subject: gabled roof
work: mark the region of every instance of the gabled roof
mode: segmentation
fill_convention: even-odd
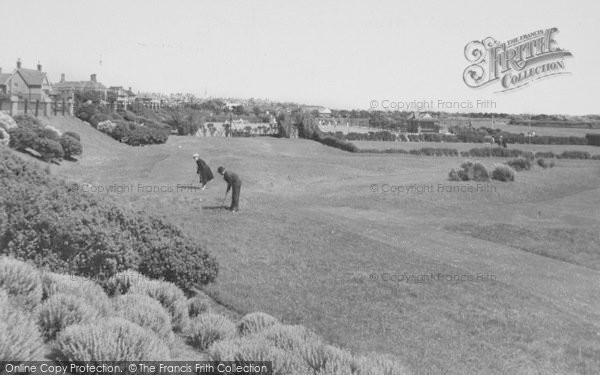
[[[0,74],[0,85],[5,85],[9,79],[12,75],[13,74],[9,74],[4,73]]]
[[[37,70],[20,68],[16,70],[16,74],[20,74],[23,79],[28,86],[42,86],[46,77],[46,73]]]

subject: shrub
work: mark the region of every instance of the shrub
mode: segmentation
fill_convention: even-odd
[[[97,318],[99,314],[94,308],[87,304],[83,298],[78,297],[61,293],[57,293],[42,303],[38,312],[38,323],[45,338],[52,341],[60,331],[69,326],[74,324],[91,322]]]
[[[43,340],[35,322],[27,312],[20,309],[18,304],[14,303],[5,291],[0,288],[0,359],[5,360],[34,361],[43,359]]]
[[[522,158],[518,158],[509,161],[505,163],[511,167],[516,171],[529,170],[531,169],[531,163],[529,159]]]
[[[286,351],[299,352],[308,343],[320,343],[321,341],[319,337],[302,326],[298,325],[283,325],[277,324],[269,327],[262,331],[258,335],[266,339],[276,347]]]
[[[21,261],[7,257],[0,257],[0,289],[5,290],[7,294],[11,296],[21,306],[27,309],[32,309],[38,305],[42,299],[42,293],[41,278],[39,272],[33,266]]]
[[[489,181],[490,177],[487,169],[482,163],[475,161],[477,162],[466,161],[468,162],[464,162],[458,170],[452,169],[449,174],[449,179],[455,181],[467,181],[471,180],[476,181]]]
[[[106,315],[110,310],[110,302],[102,287],[91,280],[86,278],[72,275],[66,275],[47,272],[42,273],[42,280],[43,300],[47,299],[59,293],[75,296],[81,298],[98,311],[102,315]]]
[[[189,317],[193,318],[203,313],[209,312],[210,306],[209,302],[206,298],[198,296],[189,299],[187,303],[188,307],[188,313]]]
[[[120,317],[132,322],[144,328],[150,329],[167,342],[171,342],[174,338],[171,326],[171,319],[168,313],[159,302],[148,296],[136,294],[128,294],[116,297],[113,301],[115,309],[115,314]]]
[[[63,136],[69,136],[76,139],[76,140],[81,141],[80,135],[78,133],[70,131],[66,131],[68,132],[63,133]]]
[[[37,138],[34,145],[33,149],[37,151],[41,154],[43,160],[48,161],[54,159],[62,159],[64,156],[64,151],[60,143],[52,139],[46,138]]]
[[[537,159],[537,164],[541,167],[545,169],[547,168],[551,168],[555,166],[555,162],[553,160],[551,161],[546,161],[545,159],[541,158],[539,159]]]
[[[310,369],[305,361],[298,354],[286,352],[279,348],[274,347],[270,342],[260,337],[244,337],[242,338],[228,339],[216,342],[211,346],[208,352],[209,359],[213,361],[231,361],[240,364],[259,361],[268,361],[272,363],[272,375],[302,375],[314,373]]]
[[[182,290],[178,288],[175,284],[165,281],[151,280],[144,283],[134,283],[128,293],[134,293],[146,295],[158,301],[170,314],[174,332],[181,332],[186,329],[189,324],[189,319],[187,301]]]
[[[260,332],[271,326],[272,326],[278,323],[277,319],[265,313],[259,312],[254,312],[245,315],[240,321],[237,326],[239,334],[243,336]]]
[[[216,314],[209,313],[207,314],[202,314],[193,319],[188,334],[188,341],[191,345],[200,350],[206,350],[210,345],[216,341],[231,338],[235,335],[236,327],[234,323],[224,316]]]
[[[170,359],[169,349],[154,333],[122,318],[110,318],[99,320],[93,323],[68,326],[58,337],[56,342],[57,360],[62,361],[146,361],[150,360],[163,361]]]
[[[188,291],[198,286],[213,281],[219,271],[216,260],[184,234],[179,228],[163,219],[120,207],[106,197],[72,189],[72,185],[51,177],[37,165],[17,157],[9,150],[0,150],[0,182],[3,190],[0,196],[0,212],[4,219],[3,230],[0,234],[0,254],[6,254],[21,259],[26,259],[37,265],[57,272],[90,277],[102,282],[118,272],[128,269],[136,269],[147,276],[168,280]]]
[[[109,296],[122,295],[126,293],[131,289],[133,285],[149,283],[150,279],[133,270],[125,270],[117,273],[107,280],[103,285],[106,292]]]
[[[60,139],[60,144],[63,149],[65,158],[70,159],[74,156],[82,154],[82,146],[80,141],[68,135],[63,134]]]
[[[36,142],[38,138],[35,132],[29,129],[18,127],[7,130],[10,138],[9,143],[9,147],[19,151],[23,151],[27,148],[32,148],[32,149],[36,146]]]
[[[504,181],[514,181],[515,173],[514,169],[507,165],[501,164],[494,164],[492,172],[492,178],[493,180]]]
[[[0,127],[0,145],[5,146],[9,146],[10,142],[10,136],[9,134],[4,128]]]

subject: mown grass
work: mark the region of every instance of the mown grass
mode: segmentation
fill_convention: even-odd
[[[81,160],[81,166],[64,166],[53,169],[59,174],[96,183],[172,184],[193,177],[194,169],[191,153],[200,151],[211,167],[221,165],[240,173],[243,180],[240,213],[232,215],[220,207],[225,185],[218,176],[203,193],[143,193],[113,195],[121,203],[168,216],[216,256],[222,269],[216,283],[205,290],[219,302],[236,312],[264,311],[287,323],[301,323],[337,344],[362,352],[377,351],[396,355],[416,373],[592,373],[600,371],[600,334],[593,299],[586,300],[587,307],[569,308],[567,297],[557,294],[555,285],[581,289],[582,299],[595,294],[593,287],[577,281],[579,276],[598,281],[597,273],[581,266],[575,274],[552,273],[563,265],[545,256],[539,258],[509,244],[486,241],[444,230],[447,225],[469,221],[485,226],[500,222],[522,228],[538,218],[533,213],[542,209],[541,227],[550,230],[565,222],[576,222],[588,231],[600,222],[599,213],[591,209],[587,190],[597,188],[600,176],[594,162],[563,160],[554,168],[533,170],[491,192],[471,193],[394,194],[370,191],[372,184],[447,184],[455,187],[465,183],[447,182],[447,171],[456,166],[456,158],[350,154],[306,140],[250,139],[206,139],[174,137],[164,145],[139,149],[109,166],[99,159]],[[495,274],[497,281],[473,282],[389,282],[381,280],[382,274]],[[526,240],[529,234],[516,232],[515,237]],[[550,210],[560,200],[560,212]],[[536,269],[536,273],[526,274],[523,269]],[[379,280],[370,279],[371,274],[378,274]],[[541,282],[545,276],[554,282]]]

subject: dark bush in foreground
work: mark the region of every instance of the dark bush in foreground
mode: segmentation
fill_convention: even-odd
[[[467,161],[461,165],[460,169],[456,170],[452,169],[449,174],[449,179],[453,181],[489,181],[490,177],[487,168],[481,163],[476,161],[476,162]]]
[[[58,361],[162,361],[170,359],[170,353],[167,345],[160,340],[152,331],[144,329],[138,325],[121,318],[101,319],[93,323],[81,325],[73,325],[65,329],[58,337],[56,341],[56,356]]]
[[[195,244],[176,227],[163,219],[121,208],[105,197],[82,192],[59,180],[51,178],[36,165],[22,160],[7,150],[0,150],[0,187],[4,193],[0,196],[0,212],[5,212],[0,237],[0,254],[7,254],[19,259],[29,260],[40,267],[46,267],[54,271],[90,277],[101,282],[118,272],[128,269],[137,269],[151,277],[172,281],[185,290],[213,281],[217,274],[217,263],[205,250]]]
[[[516,171],[529,170],[531,169],[531,161],[528,159],[522,158],[518,158],[506,162],[505,164],[509,165],[511,167]]]
[[[502,164],[495,164],[493,167],[492,174],[492,178],[493,180],[504,181],[504,182],[509,181],[514,181],[515,175],[515,171],[510,166]]]

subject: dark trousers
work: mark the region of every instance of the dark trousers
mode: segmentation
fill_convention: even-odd
[[[240,183],[232,185],[232,196],[230,210],[238,210],[239,208],[239,198],[241,187],[241,181]]]

